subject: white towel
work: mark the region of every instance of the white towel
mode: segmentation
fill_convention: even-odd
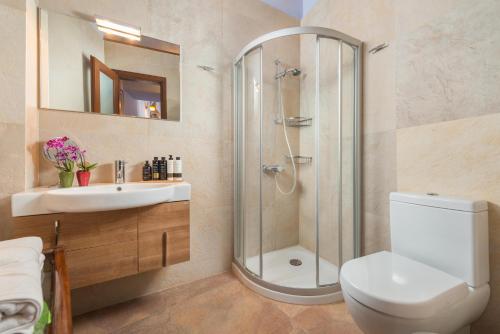
[[[22,274],[20,275],[0,275],[0,286],[2,286],[0,294],[0,333],[5,334],[18,333],[22,331],[30,329],[37,322],[42,310],[43,298],[39,282],[37,288],[37,283],[32,277]],[[10,290],[6,291],[2,287],[8,286]]]
[[[1,248],[0,246],[0,274],[1,272],[1,268],[6,265],[24,262],[35,262],[39,264],[39,269],[42,269],[45,257],[43,254],[35,252],[33,249],[24,247],[19,247]]]
[[[41,238],[22,238],[0,242],[0,333],[4,334],[19,333],[31,333],[33,326],[38,320],[41,314],[43,302],[43,297],[41,285],[41,269],[43,265],[44,256],[41,254],[42,246]]]
[[[24,247],[31,248],[36,251],[36,252],[41,253],[43,248],[43,243],[41,238],[37,237],[24,237],[22,238],[0,241],[0,248],[19,247]]]

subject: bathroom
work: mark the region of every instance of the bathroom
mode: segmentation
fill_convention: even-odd
[[[500,165],[499,105],[500,45],[499,0],[404,0],[291,0],[287,1],[233,0],[118,0],[0,0],[2,51],[0,55],[0,131],[1,135],[0,240],[13,239],[22,221],[12,213],[13,195],[41,187],[58,187],[58,172],[41,152],[47,140],[66,135],[87,151],[89,161],[98,165],[91,172],[90,186],[115,183],[115,161],[125,160],[125,184],[142,181],[144,161],[171,155],[182,158],[182,184],[189,185],[188,208],[189,240],[188,257],[176,264],[70,289],[73,333],[363,333],[343,299],[338,277],[321,283],[322,271],[315,273],[317,253],[337,267],[351,259],[391,250],[391,193],[440,194],[436,197],[454,197],[488,202],[489,280],[490,293],[487,305],[470,327],[470,333],[500,333],[500,268],[499,255],[500,194],[495,186]],[[70,111],[43,101],[43,51],[40,47],[40,10],[96,24],[96,16],[141,29],[141,35],[179,47],[178,116],[171,121]],[[332,285],[331,298],[318,305],[310,305],[303,300],[278,301],[250,287],[244,277],[265,278],[269,268],[258,256],[295,245],[301,245],[313,257],[310,263],[301,258],[302,266],[310,265],[315,293],[321,296],[322,284]],[[249,180],[247,192],[237,187],[238,130],[235,124],[236,63],[244,56],[246,69],[258,79],[261,68],[265,86],[254,85],[254,99],[263,91],[264,128],[273,130],[259,138],[259,118],[252,119],[256,145],[245,161],[258,167],[260,148],[266,164],[284,166],[282,176],[262,172]],[[321,161],[324,174],[316,172],[316,144],[312,131],[316,126],[314,91],[337,111],[337,69],[342,68],[343,80],[353,80],[352,90],[343,89],[343,104],[351,103],[350,112],[344,113],[344,135],[355,139],[342,142],[343,173],[339,177],[336,132],[338,124],[321,123],[332,133],[321,137],[324,147],[333,147],[332,161]],[[244,244],[249,258],[256,255],[257,265],[242,275],[238,273],[238,245],[237,192],[261,207],[254,212]],[[341,34],[331,35],[344,41],[344,64],[338,68],[338,45],[326,45],[316,59],[317,46],[309,35],[288,35],[263,42],[256,40],[276,31],[297,27],[321,27]],[[319,235],[320,243],[315,243],[314,216],[315,204],[336,219],[332,229]],[[343,216],[314,200],[314,185],[324,185],[334,209],[338,206],[339,193],[343,194]],[[287,126],[288,116],[307,116],[311,125],[297,128]],[[315,86],[316,73],[330,73],[327,83]],[[278,85],[282,85],[282,101],[285,117],[280,116]],[[263,45],[262,57],[244,47]],[[294,167],[286,155],[306,157]],[[274,292],[295,294],[283,285]],[[148,217],[148,212],[133,213],[132,217]],[[96,223],[105,216],[91,212]],[[282,71],[291,70],[282,78],[275,78]],[[43,214],[41,219],[52,219],[53,214]],[[76,176],[71,189],[79,189]],[[283,119],[289,143],[284,140]],[[257,188],[262,177],[262,196]],[[60,220],[63,231],[65,212]],[[70,266],[71,253],[65,258]],[[327,37],[323,31],[315,36]]]

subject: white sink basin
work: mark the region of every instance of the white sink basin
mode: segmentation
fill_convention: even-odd
[[[116,210],[130,208],[152,205],[164,202],[178,201],[190,199],[190,184],[183,182],[179,183],[136,183],[114,184],[101,184],[84,187],[60,188],[39,188],[29,191],[12,195],[12,212],[13,216],[20,216],[51,213],[58,212],[90,212]]]

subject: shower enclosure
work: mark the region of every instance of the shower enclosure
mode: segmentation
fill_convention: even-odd
[[[271,298],[290,302],[310,304],[330,302],[341,298],[338,276],[342,263],[359,255],[360,127],[361,89],[361,41],[339,32],[321,27],[297,27],[280,30],[261,36],[243,48],[234,62],[233,76],[235,154],[234,271],[247,286]]]

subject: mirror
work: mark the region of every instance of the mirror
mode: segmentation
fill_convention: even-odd
[[[99,31],[95,21],[85,18],[71,16],[39,8],[40,105],[41,108],[101,114],[180,121],[180,49],[179,45],[141,35],[139,40],[133,40],[120,36]]]

